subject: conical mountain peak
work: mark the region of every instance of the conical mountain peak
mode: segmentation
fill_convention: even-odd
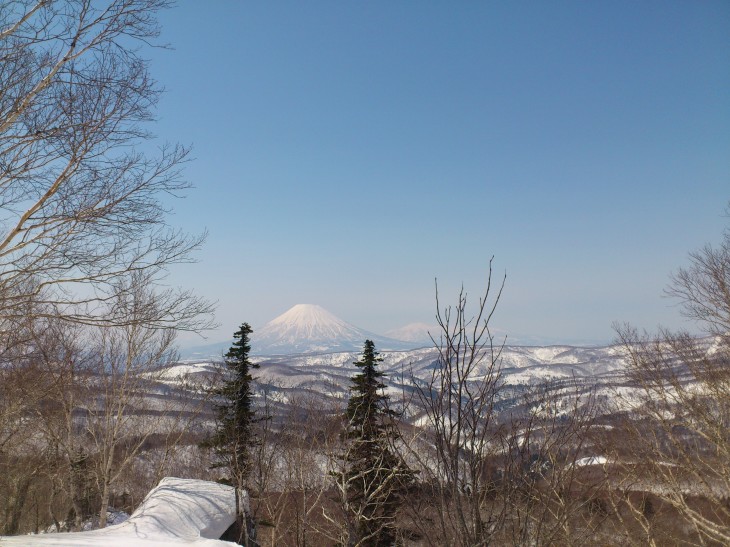
[[[297,304],[284,313],[272,320],[266,325],[296,325],[313,327],[318,326],[322,327],[348,324],[319,305],[311,304]]]
[[[311,353],[341,351],[360,351],[366,339],[374,340],[378,349],[405,349],[404,343],[379,336],[354,326],[336,316],[319,305],[311,304],[297,304],[262,327],[254,331],[252,338],[252,352],[259,354]]]

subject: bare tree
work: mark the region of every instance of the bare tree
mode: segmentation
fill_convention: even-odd
[[[27,423],[41,423],[47,446],[35,435],[36,450],[49,448],[71,465],[90,450],[99,466],[102,494],[116,475],[111,472],[123,459],[119,446],[133,456],[140,448],[127,437],[120,442],[120,431],[128,431],[130,418],[121,408],[112,420],[79,431],[80,416],[99,418],[103,407],[111,413],[111,394],[126,393],[127,400],[139,391],[134,373],[143,361],[149,366],[163,362],[176,330],[199,330],[211,325],[211,306],[188,291],[163,287],[162,282],[168,265],[188,261],[205,236],[191,237],[168,225],[166,199],[180,195],[189,186],[180,175],[189,150],[182,146],[163,144],[155,155],[147,153],[153,143],[149,127],[160,92],[141,53],[141,47],[152,44],[158,36],[157,12],[172,3],[164,0],[17,0],[0,3],[0,347],[2,351],[0,369],[0,442],[22,459],[32,453],[33,446],[20,455],[17,441]],[[85,330],[72,333],[56,326],[60,322],[101,328],[95,338]],[[91,450],[86,435],[92,435],[100,450]],[[65,480],[73,500],[77,499],[72,482]],[[80,338],[95,342],[79,350]],[[117,446],[106,453],[100,447]]]
[[[486,291],[479,300],[473,318],[468,315],[467,296],[462,288],[456,306],[441,309],[437,291],[437,319],[440,329],[437,337],[432,335],[438,354],[431,376],[425,383],[413,378],[417,391],[416,407],[424,409],[406,444],[408,457],[415,461],[421,476],[416,492],[410,496],[413,525],[426,543],[470,546],[494,544],[532,545],[581,545],[591,530],[590,505],[596,504],[604,476],[588,473],[578,461],[588,450],[588,433],[593,423],[595,410],[591,393],[574,380],[569,385],[544,383],[519,388],[505,384],[502,369],[503,340],[497,341],[489,326],[503,291],[505,278],[493,289],[491,262]]]
[[[626,401],[634,407],[634,415],[623,424],[630,441],[616,448],[614,458],[623,464],[619,488],[651,494],[663,506],[669,507],[694,533],[693,540],[703,544],[730,544],[730,385],[730,231],[726,231],[719,248],[708,246],[690,255],[690,267],[682,269],[674,276],[667,294],[679,298],[685,315],[697,321],[709,337],[699,338],[684,332],[671,332],[663,328],[657,335],[642,334],[628,324],[616,327],[626,358],[638,400]],[[649,543],[657,543],[656,531],[642,506],[627,495],[624,500],[635,522],[642,528]]]
[[[442,541],[449,541],[456,545],[481,545],[487,543],[497,522],[504,518],[504,510],[485,511],[491,487],[491,478],[485,465],[488,455],[504,444],[504,430],[495,421],[495,407],[501,387],[501,352],[504,344],[496,342],[490,328],[490,322],[499,302],[506,277],[501,280],[496,296],[492,294],[491,260],[486,292],[479,300],[475,317],[471,318],[467,315],[467,296],[462,287],[456,307],[441,309],[437,288],[437,319],[440,330],[438,339],[432,337],[438,351],[438,360],[431,377],[425,384],[418,385],[418,396],[426,414],[427,429],[431,434],[427,442],[433,444],[435,456],[420,467],[430,475],[438,508],[434,515]]]
[[[727,338],[730,332],[730,228],[726,228],[722,241],[718,247],[707,245],[700,250],[690,253],[690,267],[681,268],[672,276],[670,287],[665,291],[667,295],[677,299],[681,302],[683,315],[700,323],[706,333]],[[730,207],[727,213],[730,217]]]
[[[638,390],[638,401],[634,402],[636,416],[626,422],[624,428],[631,442],[616,448],[615,460],[623,462],[624,483],[630,483],[635,491],[649,492],[674,509],[704,542],[730,543],[730,509],[727,504],[730,493],[730,348],[720,338],[700,340],[686,333],[677,334],[662,330],[658,338],[639,334],[631,327],[620,327],[619,334],[626,352],[630,376]],[[649,532],[649,523],[641,511],[627,499],[640,524]]]
[[[139,150],[152,136],[144,125],[153,119],[153,110],[160,93],[137,47],[158,36],[156,12],[170,4],[167,0],[17,0],[0,5],[0,310],[1,330],[8,333],[11,324],[26,318],[30,301],[39,315],[62,315],[66,320],[83,323],[124,324],[129,320],[116,308],[102,305],[113,296],[119,281],[130,273],[144,271],[158,279],[168,264],[189,261],[190,252],[200,244],[203,237],[189,237],[168,226],[162,196],[178,195],[188,187],[179,174],[188,152],[184,147],[163,145],[157,157],[149,157]],[[196,330],[207,325],[208,305],[187,291],[159,290],[166,303],[159,316],[152,318],[154,326]]]
[[[151,447],[151,443],[164,445],[164,457],[156,463],[156,474],[138,473],[135,481],[154,484],[175,450],[171,445],[180,440],[200,411],[206,399],[191,394],[182,396],[160,381],[165,368],[175,357],[171,347],[174,337],[174,330],[164,331],[147,326],[146,314],[156,315],[157,298],[140,273],[131,280],[135,285],[122,286],[113,305],[125,310],[130,320],[126,326],[77,326],[61,320],[42,322],[44,328],[36,334],[33,358],[39,373],[36,383],[22,388],[31,393],[43,392],[45,396],[26,412],[26,416],[35,416],[42,436],[38,441],[52,448],[65,466],[58,467],[56,479],[62,483],[72,510],[73,522],[66,523],[69,528],[78,529],[84,519],[90,516],[93,504],[101,526],[105,525],[107,509],[114,487]]]
[[[79,530],[83,519],[91,515],[90,490],[84,486],[90,482],[91,470],[87,468],[89,451],[83,440],[83,416],[78,415],[80,410],[88,401],[89,379],[94,376],[93,363],[88,352],[82,349],[87,343],[80,328],[62,321],[46,318],[37,321],[33,339],[35,359],[42,376],[44,398],[30,409],[32,414],[36,416],[46,444],[53,447],[59,458],[65,461],[65,466],[56,466],[56,475],[51,480],[58,480],[64,485],[72,509],[73,523],[65,522],[70,529]],[[38,392],[39,383],[24,387],[29,393]],[[51,514],[58,527],[59,520],[50,508]]]
[[[21,517],[26,510],[26,504],[30,499],[34,484],[42,475],[44,468],[49,467],[45,457],[46,448],[39,439],[37,433],[39,426],[38,420],[28,409],[40,407],[50,392],[47,375],[39,364],[38,353],[29,342],[33,337],[33,321],[27,320],[16,324],[19,328],[6,334],[0,369],[0,476],[5,477],[0,483],[0,512],[5,513],[2,528],[6,534],[17,533],[21,528]]]
[[[158,378],[162,368],[176,359],[172,346],[176,331],[151,328],[147,317],[158,315],[156,295],[140,275],[132,284],[123,286],[114,304],[122,315],[129,318],[128,324],[118,327],[103,327],[98,329],[97,340],[90,357],[97,372],[91,380],[90,397],[85,406],[87,417],[87,429],[95,453],[96,475],[100,497],[99,526],[105,525],[111,487],[138,455],[151,435],[177,428],[181,408],[171,408],[172,399],[149,392],[149,386]]]
[[[595,456],[590,438],[590,430],[594,423],[596,410],[592,393],[579,385],[572,388],[560,388],[549,381],[541,385],[532,386],[526,395],[523,410],[519,405],[504,418],[510,432],[507,436],[507,449],[501,457],[501,479],[495,485],[493,496],[501,508],[501,499],[509,511],[503,521],[503,530],[494,530],[499,542],[515,545],[584,545],[588,536],[592,538],[606,516],[602,492],[605,485],[605,473],[594,469]]]
[[[327,511],[328,493],[332,481],[327,472],[327,457],[339,443],[341,425],[340,414],[319,397],[295,395],[282,401],[286,406],[281,414],[274,411],[271,394],[265,389],[262,411],[267,418],[258,422],[260,443],[256,448],[252,479],[252,509],[257,522],[257,542],[261,545],[316,545],[326,538],[333,541],[340,536],[332,533],[320,517],[322,511]]]
[[[30,394],[24,388],[24,382],[42,382],[37,369],[21,369],[22,374],[6,375],[0,389],[0,401],[3,407],[4,413],[1,433],[0,458],[0,534],[17,534],[22,528],[21,521],[33,492],[34,483],[40,478],[47,463],[44,447],[40,446],[35,435],[38,425],[37,421],[26,415],[26,405],[37,402],[38,391]]]

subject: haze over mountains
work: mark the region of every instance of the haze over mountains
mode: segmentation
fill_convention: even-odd
[[[254,324],[251,354],[264,356],[361,351],[366,338],[372,340],[379,351],[419,349],[433,346],[429,333],[438,341],[441,333],[439,327],[434,324],[416,322],[388,331],[382,335],[357,327],[315,304],[298,304],[259,328]],[[539,337],[509,334],[499,329],[492,329],[496,342],[522,346],[542,346],[563,345],[580,346],[605,346],[605,342],[586,340],[562,340],[559,344]],[[226,341],[186,348],[181,351],[181,358],[185,360],[198,359],[220,359],[233,343],[233,338]]]
[[[419,324],[409,325],[393,333],[405,335],[403,339],[379,335],[357,327],[339,318],[319,305],[309,304],[297,304],[262,327],[254,330],[251,340],[252,355],[281,355],[361,351],[366,338],[372,340],[379,350],[402,350],[413,349],[430,344],[427,325]],[[189,359],[219,358],[230,347],[232,340],[220,343],[195,347],[183,352],[182,358]]]
[[[258,381],[280,404],[296,395],[308,396],[313,395],[346,398],[354,371],[353,363],[359,359],[365,339],[372,339],[383,358],[382,369],[388,379],[388,388],[392,395],[411,396],[418,385],[428,381],[439,358],[438,351],[428,339],[428,331],[432,332],[438,341],[439,330],[425,324],[414,324],[388,333],[404,340],[379,335],[354,326],[317,305],[298,304],[254,332],[251,341],[253,359],[262,366],[257,374]],[[630,407],[638,402],[635,396],[636,388],[626,375],[626,361],[621,347],[614,345],[579,347],[568,345],[541,345],[523,346],[510,343],[502,348],[499,359],[506,397],[517,397],[510,404],[518,404],[519,394],[530,386],[547,383],[551,389],[564,391],[574,397],[592,391],[605,400],[613,400],[620,391],[623,405]],[[218,360],[230,346],[230,341],[193,349],[183,356],[186,360],[170,367],[164,374],[164,381],[174,384],[194,384],[215,373],[216,367],[212,362]],[[477,375],[487,373],[488,357],[476,370]],[[496,334],[495,345],[505,341],[502,334]]]

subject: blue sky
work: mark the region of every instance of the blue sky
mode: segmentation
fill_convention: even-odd
[[[433,322],[435,277],[439,279],[443,302],[454,302],[461,282],[474,298],[483,290],[490,256],[498,274],[507,273],[505,292],[493,324],[513,338],[563,342],[610,342],[613,321],[629,321],[645,328],[686,326],[673,302],[661,296],[671,271],[686,263],[688,251],[719,240],[728,220],[723,214],[730,197],[730,2],[251,2],[184,2],[162,15],[163,39],[175,49],[150,51],[152,73],[167,90],[160,102],[155,132],[161,140],[193,144],[195,160],[185,170],[195,187],[184,200],[175,201],[172,223],[195,233],[207,228],[211,234],[197,264],[174,268],[168,280],[217,301],[220,329],[207,334],[211,342],[227,339],[243,320],[258,327],[297,303],[316,303],[356,325],[379,333],[414,321]],[[202,341],[183,337],[183,345]]]

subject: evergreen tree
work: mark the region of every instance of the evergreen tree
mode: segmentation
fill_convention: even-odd
[[[217,422],[215,432],[206,444],[213,449],[216,460],[214,466],[227,468],[231,474],[231,481],[237,489],[236,502],[236,512],[240,515],[239,491],[244,488],[251,469],[252,447],[256,443],[253,427],[255,416],[253,401],[251,370],[260,366],[250,361],[249,356],[250,349],[249,336],[253,331],[248,323],[243,323],[239,330],[234,333],[234,342],[224,357],[228,373],[228,378],[223,385],[215,390],[221,401],[217,406]]]
[[[252,430],[254,418],[251,369],[259,368],[257,364],[251,362],[249,358],[250,347],[249,336],[253,331],[248,323],[243,323],[239,330],[234,333],[234,342],[224,357],[229,377],[215,392],[222,400],[217,406],[217,428],[209,443],[218,459],[216,466],[229,468],[231,474],[244,480],[249,476],[251,455],[250,446],[254,440]]]
[[[362,370],[352,378],[351,395],[346,411],[347,427],[345,435],[348,445],[345,457],[345,469],[341,478],[345,487],[348,512],[353,519],[350,543],[366,546],[389,546],[395,543],[395,517],[406,489],[413,478],[413,473],[392,448],[398,434],[394,421],[395,415],[388,407],[388,396],[382,391],[385,386],[381,380],[385,375],[375,368],[382,361],[371,340],[366,340],[361,360],[353,363]]]

